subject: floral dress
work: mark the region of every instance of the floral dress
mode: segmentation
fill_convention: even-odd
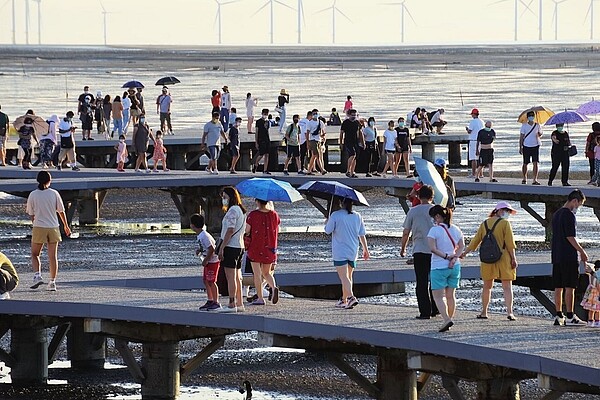
[[[164,143],[162,138],[155,138],[154,145],[153,159],[156,160],[165,160],[165,150]]]
[[[592,275],[589,275],[589,283],[582,300],[580,304],[585,310],[594,311],[600,311],[600,285],[596,277]]]

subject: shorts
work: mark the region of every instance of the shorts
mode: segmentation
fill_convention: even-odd
[[[232,157],[236,157],[240,155],[240,151],[239,146],[231,144],[230,145],[230,150]]]
[[[538,163],[539,161],[539,150],[540,146],[531,147],[523,146],[523,164],[528,164],[531,162]]]
[[[85,114],[83,114],[81,119],[82,123],[82,130],[92,130],[93,121],[93,117],[91,115]]]
[[[349,157],[355,157],[360,151],[360,146],[359,148],[358,144],[350,144],[348,145],[344,145],[344,148]]]
[[[478,161],[478,165],[481,166],[488,166],[493,164],[494,158],[494,149],[481,149]]]
[[[459,287],[459,282],[461,273],[460,268],[460,264],[456,263],[453,268],[435,269],[431,269],[430,273],[431,289],[436,290],[448,288],[453,288],[455,289]]]
[[[396,152],[396,150],[386,150],[386,153],[389,154],[395,154]]]
[[[7,139],[7,135],[0,135],[0,149],[2,149],[6,147]]]
[[[32,243],[40,244],[53,243],[57,243],[62,241],[60,230],[58,227],[56,228],[38,227],[34,226],[32,232]]]
[[[217,160],[219,157],[220,150],[219,146],[208,146],[208,148],[209,156],[210,160]]]
[[[348,266],[348,265],[352,268],[356,268],[357,262],[356,260],[352,261],[350,260],[346,260],[338,261],[334,260],[333,263],[335,267],[341,267]]]
[[[232,268],[241,269],[241,261],[244,250],[245,249],[233,247],[226,246],[223,250],[223,258],[221,261],[221,265],[225,268]]]
[[[208,263],[203,269],[203,280],[207,282],[213,283],[216,282],[220,265],[220,262],[215,262],[213,263]]]
[[[477,142],[476,140],[470,140],[469,143],[469,147],[468,151],[469,155],[468,160],[471,161],[477,161],[478,159],[477,154],[476,156]]]
[[[290,158],[299,157],[300,155],[300,147],[298,146],[291,145],[287,145],[287,157]]]
[[[577,288],[579,281],[579,265],[577,261],[568,262],[553,263],[552,268],[552,280],[554,288]]]
[[[136,108],[131,108],[130,111],[130,115],[133,117],[139,117],[140,114],[141,116],[140,110]]]
[[[315,155],[318,154],[318,149],[319,143],[318,141],[310,140],[308,143],[308,149],[310,153]]]
[[[258,142],[258,154],[261,156],[268,154],[269,154],[270,144],[270,142],[262,141],[260,142]]]
[[[446,125],[448,123],[445,121],[440,121],[433,123],[432,126],[435,127],[442,127]]]

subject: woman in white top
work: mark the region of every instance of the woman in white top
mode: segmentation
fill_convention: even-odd
[[[121,99],[121,103],[123,108],[122,112],[123,118],[122,127],[123,125],[123,130],[124,134],[127,134],[127,132],[130,120],[130,112],[131,104],[132,104],[127,91],[125,91]]]
[[[59,193],[55,190],[50,188],[51,176],[48,171],[40,171],[37,176],[38,189],[31,192],[27,200],[27,212],[30,216],[33,223],[31,246],[31,256],[34,273],[33,283],[30,289],[36,289],[44,283],[41,275],[40,254],[45,243],[48,247],[48,255],[50,267],[50,279],[47,288],[50,291],[56,291],[56,286],[55,281],[58,269],[57,252],[58,242],[62,241],[57,213],[63,223],[65,234],[70,237],[71,232],[66,218],[64,205]]]
[[[388,123],[388,127],[384,133],[384,151],[386,155],[387,159],[386,163],[383,169],[382,177],[386,177],[387,172],[388,168],[392,170],[393,177],[397,177],[397,171],[395,167],[395,156],[397,144],[397,134],[394,128],[395,123],[392,119]]]
[[[218,255],[227,280],[229,303],[227,307],[223,307],[218,311],[225,312],[244,312],[244,308],[242,296],[242,278],[241,263],[244,247],[243,236],[245,232],[246,220],[246,209],[243,207],[239,193],[235,188],[229,186],[223,188],[221,195],[222,199],[223,209],[225,215],[222,221],[222,225],[220,239],[217,245]]]
[[[459,285],[460,275],[460,265],[459,258],[464,248],[463,234],[457,226],[451,224],[452,216],[452,210],[435,204],[429,211],[429,215],[432,217],[434,225],[428,233],[428,242],[432,253],[430,279],[433,296],[437,307],[444,320],[443,326],[439,331],[444,332],[449,330],[454,324],[452,320],[455,313],[456,303],[455,292]]]
[[[250,134],[255,134],[252,131],[254,124],[254,109],[258,104],[258,99],[254,98],[251,93],[247,93],[246,101],[245,105],[246,105],[247,114],[246,112],[247,118],[247,132]]]

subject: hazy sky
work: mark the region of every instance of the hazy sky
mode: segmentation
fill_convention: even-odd
[[[146,44],[210,45],[218,43],[217,5],[215,0],[101,0],[107,12],[107,41],[109,45]],[[405,44],[507,43],[514,40],[514,0],[406,0],[405,4],[415,22],[406,13],[405,28]],[[402,0],[337,0],[337,6],[351,21],[338,13],[336,24],[336,43],[342,45],[397,44],[401,43],[401,5],[384,5]],[[43,44],[104,44],[102,3],[98,0],[40,0],[42,18],[41,35]],[[270,44],[270,5],[253,15],[267,0],[239,0],[234,3],[222,6],[222,43],[228,45]],[[586,16],[592,0],[566,0],[558,6],[559,27],[558,40],[566,42],[590,42],[590,15]],[[303,0],[305,20],[302,27],[304,44],[328,44],[332,42],[332,10],[318,12],[333,5],[334,0]],[[297,14],[298,0],[282,0],[274,4],[275,24],[274,32],[275,44],[288,45],[297,43]],[[12,1],[16,3],[16,40],[18,44],[25,44],[25,0],[0,0],[0,12],[3,22],[0,26],[0,43],[12,44]],[[539,0],[523,0],[518,3],[519,27],[519,42],[534,42],[538,40]],[[555,29],[553,17],[556,0],[541,0],[543,5],[543,40],[554,41]],[[38,43],[38,0],[29,0],[30,8],[29,40],[33,45]],[[600,1],[595,0],[596,25],[595,40],[600,39]],[[280,4],[287,4],[294,11]],[[218,0],[224,3],[232,0]]]

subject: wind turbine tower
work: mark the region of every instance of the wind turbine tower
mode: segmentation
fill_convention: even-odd
[[[38,32],[38,45],[41,45],[41,0],[35,0],[33,1],[37,2],[37,14]]]
[[[15,45],[16,43],[16,15],[15,4],[15,0],[12,0],[12,44]]]
[[[305,20],[304,15],[303,0],[298,0],[298,5],[297,24],[298,24],[297,28],[298,40],[297,38],[298,44],[302,44],[302,24],[303,24]]]
[[[349,22],[353,21],[341,11],[337,6],[337,0],[334,0],[332,6],[319,11],[319,13],[331,10],[332,14],[332,43],[335,44],[336,42],[336,14],[338,13],[348,20]]]
[[[558,0],[553,0],[554,4],[554,9],[553,20],[555,31],[555,41],[558,40],[558,8],[559,4],[563,3],[568,0],[562,0],[556,1]]]
[[[217,12],[215,18],[215,23],[218,23],[218,44],[222,44],[222,19],[221,8],[222,6],[238,2],[239,0],[228,1],[222,2],[218,0],[215,0],[215,1],[217,5]]]
[[[415,24],[416,26],[416,22],[405,3],[407,2],[405,1],[401,1],[403,2],[389,3],[383,3],[381,4],[392,6],[400,6],[401,10],[401,43],[405,43],[405,14],[408,14],[411,19]]]
[[[294,10],[293,8],[282,2],[278,0],[267,0],[267,2],[262,5],[253,15],[253,16],[257,14],[261,11],[268,6],[270,6],[270,43],[273,44],[274,42],[274,7],[275,3],[276,3],[289,9]]]
[[[586,15],[586,21],[588,17],[589,19],[590,17],[590,40],[594,40],[594,4],[596,0],[590,0],[590,2]]]

